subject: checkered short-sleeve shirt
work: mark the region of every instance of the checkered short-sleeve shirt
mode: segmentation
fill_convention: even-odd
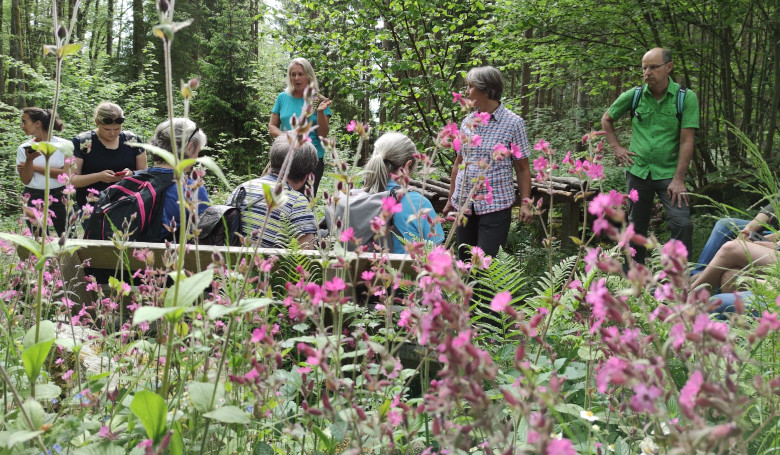
[[[461,131],[469,136],[476,135],[481,136],[481,144],[476,147],[465,147],[457,154],[463,156],[463,163],[467,165],[465,169],[458,172],[451,202],[458,209],[461,202],[461,195],[464,201],[476,182],[477,176],[482,172],[477,164],[481,159],[490,162],[495,144],[502,144],[509,150],[512,143],[520,147],[521,157],[517,159],[513,156],[496,161],[484,172],[492,189],[493,199],[492,204],[483,198],[473,201],[473,213],[479,215],[498,211],[511,207],[515,200],[513,160],[526,159],[531,155],[524,119],[507,109],[502,103],[492,114],[487,125],[481,123],[471,131],[468,126],[474,123],[474,112],[466,117],[461,124]],[[482,187],[475,196],[486,195],[486,188]]]

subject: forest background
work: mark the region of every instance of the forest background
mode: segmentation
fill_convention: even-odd
[[[778,117],[780,86],[776,81],[780,59],[780,0],[657,0],[653,1],[527,0],[463,1],[431,0],[354,0],[282,1],[271,6],[259,0],[189,0],[176,3],[176,20],[193,19],[193,24],[176,35],[173,45],[174,80],[200,76],[201,83],[191,116],[208,133],[211,153],[235,184],[263,171],[270,139],[267,126],[275,96],[283,89],[286,66],[290,56],[303,56],[314,64],[323,94],[333,100],[332,134],[342,150],[355,149],[343,127],[351,118],[368,122],[382,130],[400,130],[412,136],[423,150],[433,151],[436,134],[449,121],[459,122],[462,115],[450,93],[461,90],[467,69],[488,63],[502,69],[506,83],[504,101],[527,121],[530,141],[546,138],[560,152],[579,149],[578,137],[599,125],[600,117],[619,93],[641,83],[640,59],[646,50],[659,45],[674,50],[674,79],[698,93],[701,110],[701,128],[697,131],[695,156],[688,175],[689,189],[740,208],[759,198],[751,190],[757,181],[743,144],[728,125],[733,125],[757,145],[771,169],[778,169]],[[66,61],[59,112],[67,127],[59,136],[68,137],[92,128],[93,107],[105,99],[125,108],[127,128],[147,139],[166,112],[159,41],[150,36],[157,10],[152,0],[84,0],[78,11],[73,41],[85,43],[80,54]],[[17,215],[20,184],[14,170],[15,149],[25,137],[19,126],[20,108],[27,106],[49,107],[52,99],[54,59],[43,57],[43,44],[51,42],[52,19],[51,2],[38,0],[0,0],[0,190],[4,196],[0,216]],[[608,166],[608,184],[619,188],[623,181],[621,169]],[[437,165],[448,174],[453,155],[437,153]],[[74,0],[57,1],[61,17],[69,17]],[[623,134],[631,131],[624,119]]]

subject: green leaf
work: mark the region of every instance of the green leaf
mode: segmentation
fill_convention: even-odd
[[[264,442],[260,441],[255,444],[253,451],[253,455],[274,455],[274,451],[272,447],[268,444]]]
[[[184,453],[184,443],[182,434],[181,423],[178,421],[173,424],[173,433],[171,437],[169,448],[169,453],[172,455],[180,455]]]
[[[212,282],[214,273],[213,268],[205,271],[195,274],[183,280],[179,285],[179,290],[178,301],[174,302],[174,288],[169,288],[166,293],[164,306],[167,308],[172,307],[190,307],[198,298],[202,296],[204,290],[208,288]]]
[[[246,299],[242,299],[238,304],[239,305],[228,306],[216,304],[211,304],[207,310],[207,314],[210,319],[217,319],[229,314],[238,313],[242,314],[254,311],[260,308],[264,308],[273,302],[273,299],[267,298],[250,298]]]
[[[142,323],[155,321],[170,313],[176,312],[179,308],[164,308],[144,306],[137,309],[133,315],[133,325],[136,326]]]
[[[22,405],[22,407],[29,418],[33,428],[28,428],[29,430],[36,431],[41,429],[43,425],[45,416],[45,412],[42,405],[36,400],[32,398],[28,398]],[[21,421],[27,426],[27,420],[20,416]]]
[[[210,157],[204,156],[196,159],[197,162],[205,167],[215,174],[225,186],[230,188],[231,186],[218,164]]]
[[[36,399],[41,400],[48,400],[60,398],[59,397],[61,393],[61,388],[52,382],[50,382],[43,384],[36,384]]]
[[[82,47],[82,43],[71,43],[73,44],[68,44],[60,48],[60,57],[64,57],[66,56],[73,55],[79,52]]]
[[[20,431],[15,431],[8,435],[6,444],[10,448],[17,444],[26,442],[34,438],[43,433],[43,430],[33,431],[22,430]]]
[[[168,164],[172,167],[175,165],[175,158],[172,152],[163,149],[159,147],[148,144],[141,143],[135,142],[129,142],[128,145],[135,147],[139,147],[161,158]]]
[[[34,255],[38,258],[40,258],[40,249],[41,245],[35,241],[30,237],[19,235],[18,234],[4,233],[0,232],[0,239],[8,241],[15,244],[18,247],[22,247]]]
[[[220,383],[217,387],[217,390],[212,404],[212,396],[214,393],[215,384],[200,382],[190,382],[188,385],[189,396],[194,407],[199,411],[203,413],[214,410],[214,403],[219,402],[224,395],[224,385]]]
[[[578,417],[579,418],[581,412],[586,410],[580,406],[576,404],[570,403],[560,403],[553,408],[560,413],[567,414]]]
[[[42,366],[48,355],[54,342],[53,338],[49,340],[40,342],[24,350],[22,354],[22,358],[25,371],[31,383],[34,383],[37,379],[40,373]]]
[[[312,427],[313,432],[320,438],[320,442],[328,453],[332,452],[335,441],[332,441],[330,437],[327,436],[323,430],[315,426],[316,427]]]
[[[39,334],[37,342],[53,340],[56,332],[54,323],[52,321],[42,320],[39,324],[39,328],[38,332]],[[28,348],[36,344],[35,335],[36,331],[36,327],[34,326],[27,331],[23,340],[23,347]]]
[[[579,348],[577,352],[578,356],[583,360],[590,361],[596,360],[603,357],[603,353],[599,350],[590,348],[585,346]]]
[[[220,422],[225,423],[250,424],[249,414],[243,410],[235,406],[226,406],[205,414],[203,416]]]
[[[72,452],[73,455],[122,455],[127,452],[121,447],[108,442],[102,442],[97,444],[93,444],[83,447],[77,449]]]
[[[187,168],[188,167],[193,166],[196,162],[196,160],[192,158],[187,158],[179,161],[178,165],[176,169],[176,170],[180,172],[184,172]]]
[[[163,437],[166,431],[165,427],[168,410],[165,402],[162,397],[153,392],[144,390],[136,393],[130,405],[130,409],[139,419],[143,425],[149,438],[157,442]]]

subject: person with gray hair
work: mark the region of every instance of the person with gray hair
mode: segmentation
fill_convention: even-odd
[[[462,121],[460,133],[463,138],[463,147],[458,150],[451,174],[450,194],[444,210],[445,215],[452,209],[462,211],[465,217],[465,224],[457,222],[456,233],[459,258],[466,260],[470,254],[470,247],[480,247],[486,255],[495,256],[506,242],[512,219],[512,209],[516,198],[513,174],[516,175],[520,198],[519,221],[529,223],[532,219],[530,203],[531,179],[529,162],[530,148],[523,119],[508,109],[501,101],[504,85],[501,71],[491,66],[472,68],[466,75],[466,97],[477,110]],[[483,175],[485,180],[476,191],[473,198],[469,199],[470,194]],[[497,148],[508,152],[494,158]],[[484,171],[480,162],[489,163]],[[478,136],[482,139],[471,141]]]
[[[305,103],[304,96],[308,88],[313,91],[312,108],[308,114],[308,120],[317,128],[308,134],[317,152],[318,162],[314,172],[315,176],[312,197],[316,196],[319,183],[324,173],[324,158],[325,150],[320,139],[329,136],[329,121],[332,114],[330,107],[331,100],[320,94],[317,77],[311,64],[305,58],[294,58],[288,66],[285,91],[278,95],[272,110],[268,127],[272,137],[280,137],[284,132],[292,129],[291,120],[293,116],[299,117],[304,114],[303,110]]]
[[[414,155],[419,151],[412,140],[402,133],[394,132],[387,132],[375,141],[373,154],[364,167],[363,191],[374,194],[388,190],[392,195],[401,194],[401,186],[391,177],[395,175],[410,176],[417,160]],[[393,215],[393,225],[398,234],[406,241],[431,241],[438,244],[443,242],[444,234],[440,223],[433,221],[431,215],[435,216],[435,211],[430,201],[417,191],[408,191],[400,200],[401,210]],[[393,253],[405,253],[405,248],[400,238],[393,236]]]
[[[292,148],[287,135],[281,135],[274,140],[270,150],[270,174],[246,182],[235,189],[228,200],[242,200],[237,195],[243,190],[246,194],[239,205],[242,215],[244,235],[250,235],[253,241],[260,241],[260,246],[268,248],[287,248],[294,237],[301,247],[307,249],[315,248],[317,227],[307,198],[300,192],[316,169],[318,160],[317,151],[311,143],[306,143],[300,148],[296,150]],[[280,178],[285,178],[282,188],[287,193],[284,203],[268,212],[269,205],[265,198],[265,185],[272,191],[276,188]]]
[[[131,142],[141,143],[140,137],[132,132],[121,130],[125,119],[123,111],[116,103],[103,102],[97,106],[94,116],[95,129],[80,134],[72,140],[74,147],[74,173],[71,182],[76,188],[76,200],[79,208],[86,204],[89,190],[100,192],[125,177],[148,167],[146,151],[142,148],[129,146]]]
[[[177,144],[176,151],[181,159],[193,159],[198,157],[200,152],[207,144],[207,138],[205,134],[192,120],[184,118],[173,118],[173,141],[171,137],[170,121],[166,120],[158,125],[149,143],[166,151],[173,152],[173,142]],[[175,232],[168,227],[181,226],[178,191],[175,185],[171,185],[165,190],[162,212],[162,219],[163,225],[160,232],[160,241],[175,239]],[[188,200],[194,202],[197,206],[198,217],[211,204],[205,186],[197,186],[196,194],[191,192],[195,182],[187,177],[184,196]],[[152,154],[153,166],[144,172],[162,175],[172,180],[174,176],[172,167],[160,155]],[[191,165],[185,171],[190,170]]]

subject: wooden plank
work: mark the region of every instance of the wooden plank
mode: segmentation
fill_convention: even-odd
[[[184,270],[197,271],[198,262],[203,270],[212,262],[212,258],[218,254],[231,264],[235,264],[242,258],[259,256],[265,258],[276,256],[284,257],[290,253],[288,249],[271,248],[232,247],[188,244],[184,259]],[[91,240],[77,239],[68,241],[69,245],[79,245],[78,256],[82,261],[88,260],[92,268],[114,269],[119,261],[119,251],[111,240]],[[166,250],[166,244],[162,243],[140,242],[127,242],[123,246],[128,256],[127,260],[133,270],[144,267],[144,263],[133,256],[132,251],[146,249],[155,255],[155,265],[159,267],[162,263],[162,256]],[[415,273],[411,266],[411,258],[405,254],[385,254],[388,264],[395,269],[399,269],[406,273]],[[371,262],[376,256],[372,253],[363,253],[359,255],[352,254],[348,262],[356,261],[359,273],[368,268]],[[332,253],[321,254],[318,250],[298,250],[296,254],[314,259],[329,259],[334,261],[338,258]]]

